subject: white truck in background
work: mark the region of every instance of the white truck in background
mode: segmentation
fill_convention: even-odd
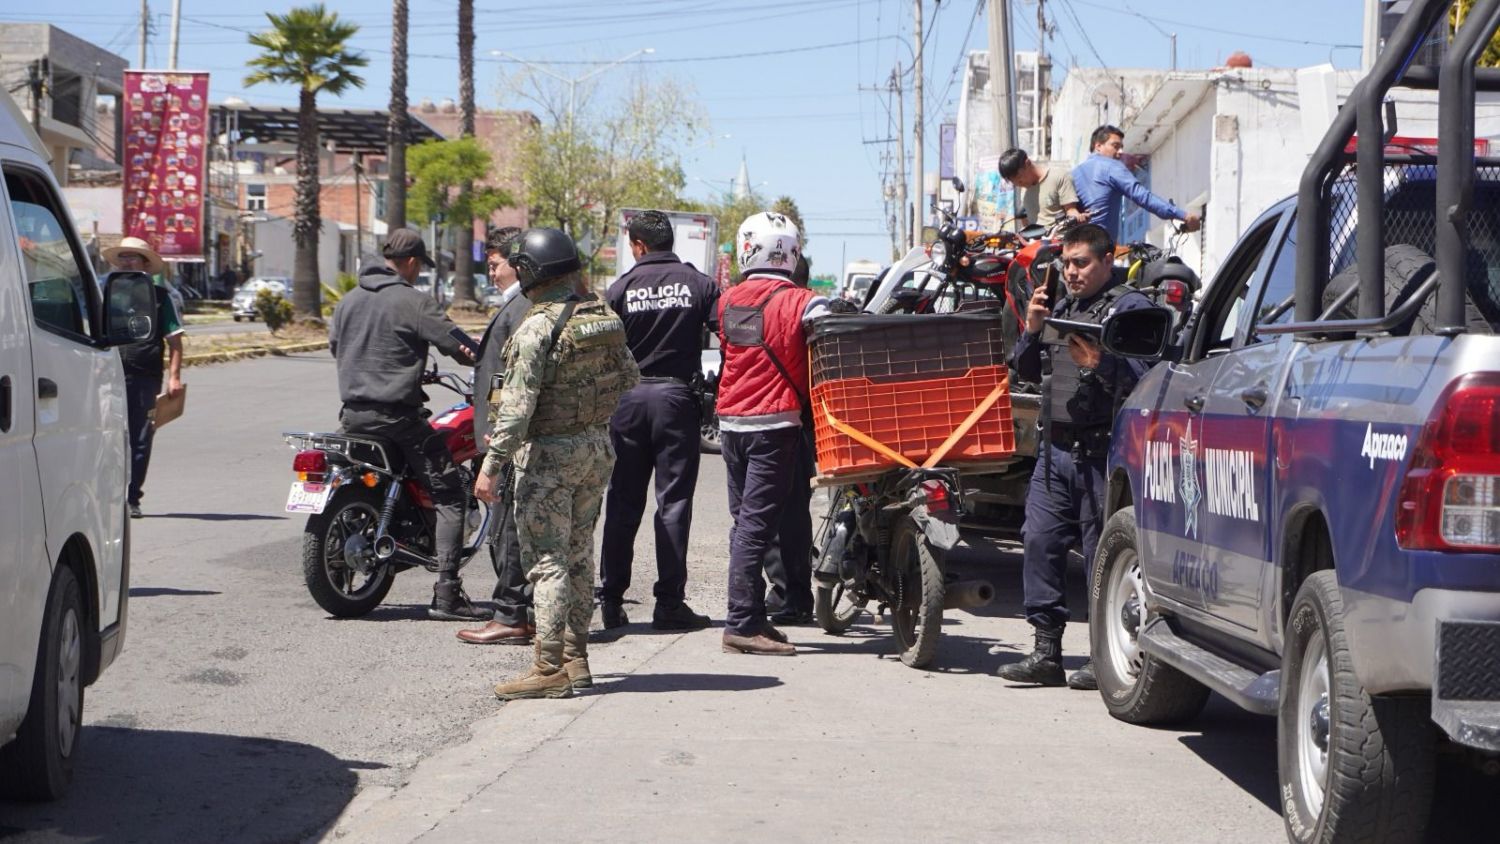
[[[882,270],[882,266],[876,262],[862,259],[850,262],[846,265],[835,294],[843,298],[862,302],[871,286]]]
[[[672,223],[674,234],[673,252],[683,261],[711,277],[715,275],[719,237],[718,220],[707,213],[676,211],[662,211]],[[630,249],[628,226],[633,218],[646,209],[623,209],[618,220],[616,278],[627,272],[636,263]]]

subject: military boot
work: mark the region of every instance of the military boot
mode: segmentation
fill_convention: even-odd
[[[567,672],[560,667],[551,665],[543,660],[540,647],[538,647],[536,657],[532,666],[525,674],[494,686],[495,697],[500,700],[505,701],[534,698],[566,698],[571,696],[572,688]]]
[[[570,630],[564,633],[564,670],[569,679],[571,687],[576,690],[593,688],[593,683],[586,651],[586,633],[581,637]]]
[[[1061,659],[1061,647],[1062,629],[1037,627],[1035,631],[1035,643],[1033,652],[1020,661],[1003,666],[996,674],[1002,679],[1014,683],[1048,686],[1062,686],[1067,682]]]

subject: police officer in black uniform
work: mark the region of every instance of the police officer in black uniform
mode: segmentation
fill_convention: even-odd
[[[409,469],[421,476],[436,507],[435,553],[439,575],[428,617],[441,620],[472,621],[490,616],[472,605],[463,590],[458,572],[465,518],[465,490],[447,444],[422,416],[425,399],[420,380],[430,346],[465,364],[472,364],[472,341],[442,313],[432,299],[411,287],[423,266],[433,267],[420,235],[410,228],[391,231],[383,248],[384,266],[368,265],[360,273],[358,286],[340,300],[330,326],[330,349],[336,360],[342,408],[340,418],[344,433],[378,436],[397,445]]]
[[[663,630],[690,630],[708,627],[709,617],[694,612],[685,602],[687,555],[694,492],[699,468],[700,408],[689,382],[700,369],[705,328],[716,324],[719,289],[711,279],[675,256],[672,222],[660,211],[646,211],[633,218],[628,226],[629,245],[637,263],[609,287],[606,300],[624,322],[628,346],[640,369],[641,383],[623,397],[608,426],[617,457],[605,502],[605,518],[600,565],[600,601],[603,626],[611,630],[629,623],[621,603],[630,584],[635,539],[645,508],[646,485],[654,470],[656,491],[655,546],[658,573],[652,627]]]
[[[1011,682],[1052,686],[1065,684],[1061,657],[1061,639],[1070,615],[1066,600],[1066,574],[1069,549],[1079,546],[1090,569],[1102,525],[1107,451],[1115,410],[1151,364],[1106,354],[1094,340],[1081,333],[1064,334],[1058,344],[1043,342],[1044,319],[1051,316],[1070,321],[1098,324],[1113,312],[1153,306],[1147,297],[1125,284],[1124,271],[1113,267],[1114,244],[1105,229],[1089,223],[1067,232],[1061,243],[1065,297],[1053,304],[1046,288],[1037,288],[1028,306],[1025,329],[1012,356],[1012,366],[1020,380],[1042,382],[1044,365],[1050,361],[1050,377],[1043,390],[1042,443],[1028,492],[1023,532],[1023,599],[1028,622],[1035,628],[1035,650],[1021,661],[1003,666],[997,675]],[[1065,680],[1068,686],[1081,689],[1096,689],[1091,661]]]

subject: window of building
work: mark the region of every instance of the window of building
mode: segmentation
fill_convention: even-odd
[[[246,208],[250,211],[265,211],[267,208],[266,189],[266,184],[250,184],[246,186]]]

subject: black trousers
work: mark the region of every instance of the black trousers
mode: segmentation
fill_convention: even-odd
[[[514,489],[508,488],[501,492],[501,498],[493,507],[491,513],[491,536],[490,553],[497,579],[493,594],[495,604],[494,621],[514,627],[524,626],[529,620],[528,615],[532,605],[532,587],[526,578],[521,563],[521,554],[514,511]]]
[[[647,482],[655,475],[656,511],[654,523],[657,576],[653,593],[659,607],[671,607],[683,603],[687,578],[687,555],[695,489],[700,465],[700,413],[695,395],[681,382],[652,380],[643,382],[623,396],[608,426],[616,458],[605,500],[603,542],[600,557],[601,600],[619,603],[631,584],[635,538],[645,511]]]
[[[143,495],[143,487],[147,474],[154,437],[153,415],[157,398],[161,391],[163,380],[161,375],[126,375],[127,419],[129,442],[131,453],[131,469],[128,490],[128,503],[138,506]]]
[[[459,553],[463,544],[465,497],[457,467],[444,440],[419,414],[418,409],[392,405],[345,405],[339,415],[344,433],[370,435],[390,441],[399,448],[409,470],[423,481],[433,501],[436,513],[435,548],[440,574],[455,577],[459,567]]]
[[[730,560],[726,630],[737,635],[752,636],[763,631],[766,621],[765,588],[763,570],[767,550],[778,540],[781,518],[796,469],[797,454],[802,438],[801,427],[795,426],[754,432],[723,431],[722,448],[726,469],[730,510],[733,521],[730,539]]]
[[[804,429],[796,460],[796,467],[780,520],[777,541],[767,551],[764,564],[765,574],[770,585],[765,601],[767,611],[774,614],[781,611],[803,613],[812,612],[811,573],[811,550],[813,539],[813,526],[810,511],[812,492],[810,483],[816,472],[815,451],[811,431]]]
[[[1028,622],[1039,628],[1056,629],[1063,627],[1071,617],[1066,598],[1066,579],[1069,551],[1075,544],[1080,546],[1091,579],[1094,554],[1102,528],[1101,514],[1105,495],[1105,460],[1101,458],[1077,460],[1070,450],[1043,443],[1040,447],[1050,450],[1050,462],[1045,455],[1040,455],[1029,485],[1022,533],[1023,547],[1023,602]]]

